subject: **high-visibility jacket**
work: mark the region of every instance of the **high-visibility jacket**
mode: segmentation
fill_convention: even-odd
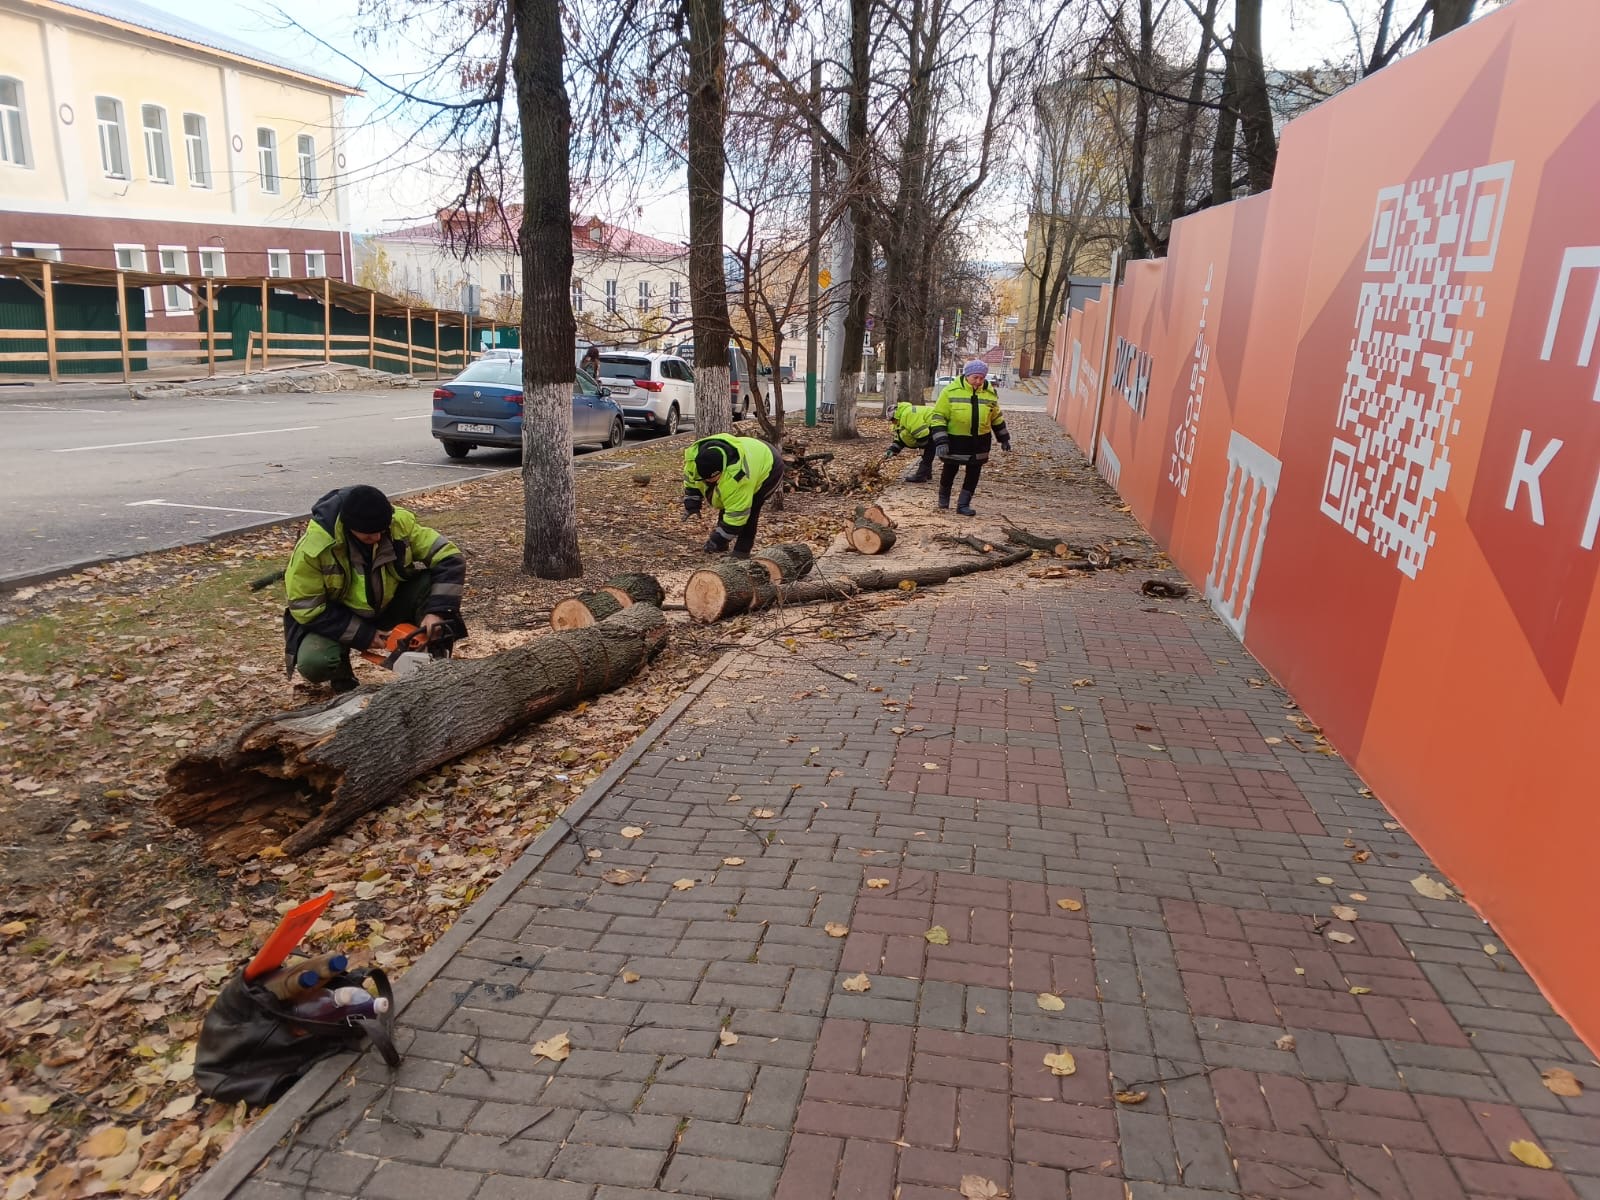
[[[459,548],[435,531],[420,524],[412,512],[395,506],[387,535],[369,548],[349,536],[339,515],[347,489],[335,489],[319,499],[312,511],[310,522],[294,548],[284,575],[288,601],[284,619],[288,658],[291,668],[305,634],[314,632],[357,650],[369,648],[379,630],[375,620],[401,584],[427,570],[434,575],[425,610],[447,617],[459,613],[466,574],[465,558]]]
[[[756,438],[719,434],[697,440],[686,448],[684,455],[685,494],[705,497],[721,514],[718,524],[725,532],[739,531],[749,520],[756,493],[773,474],[776,452],[770,444]],[[695,465],[696,455],[709,443],[719,443],[725,448],[727,465],[712,483],[701,478]]]
[[[946,385],[933,405],[931,420],[935,438],[942,429],[952,438],[980,437],[991,433],[1004,434],[1005,424],[995,389],[986,382],[979,389],[973,389],[964,376]]]
[[[933,414],[933,406],[913,404],[904,400],[896,405],[892,419],[895,432],[895,445],[890,449],[897,454],[901,448],[917,449],[926,445],[930,439]]]

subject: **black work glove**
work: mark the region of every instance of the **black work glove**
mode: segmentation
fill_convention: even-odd
[[[898,442],[889,447],[885,452],[883,456],[883,461],[886,461],[898,455],[902,448]]]
[[[1009,433],[1005,432],[999,432],[997,436],[1002,450],[1008,454],[1011,450],[1011,439]]]
[[[703,506],[703,497],[698,494],[686,494],[683,498],[683,505],[686,518],[691,518],[699,515]]]
[[[726,551],[732,540],[724,537],[719,530],[714,530],[703,548],[706,553],[722,553]]]
[[[949,445],[946,439],[941,438],[935,440],[934,447],[935,453],[935,457],[941,461],[947,460],[949,452]]]

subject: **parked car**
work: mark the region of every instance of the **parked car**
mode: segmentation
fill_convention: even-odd
[[[451,459],[462,459],[476,447],[522,448],[523,398],[522,357],[485,358],[469,365],[456,377],[433,391],[432,433]],[[609,392],[585,372],[578,373],[572,392],[572,444],[597,444],[610,448],[621,444],[626,434],[622,411]]]
[[[729,344],[730,400],[732,419],[738,421],[749,419],[755,405],[755,397],[759,395],[765,401],[770,395],[770,368],[762,368],[758,375],[758,383],[752,387],[748,382],[744,358],[737,345]],[[694,362],[693,341],[685,341],[677,346],[676,353],[692,370]],[[785,375],[784,382],[790,382],[789,375]]]
[[[695,405],[693,371],[680,356],[644,351],[607,351],[600,355],[599,383],[610,388],[629,427],[643,428],[669,436],[677,432],[682,419],[694,417]]]

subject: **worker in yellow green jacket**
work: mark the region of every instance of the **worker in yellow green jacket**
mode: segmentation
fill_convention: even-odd
[[[696,440],[684,452],[685,493],[682,501],[686,517],[697,516],[708,498],[719,517],[703,549],[712,554],[731,550],[733,558],[748,558],[754,546],[761,509],[768,498],[780,488],[784,469],[783,458],[775,447],[757,438],[720,434]]]
[[[447,653],[449,644],[467,633],[460,616],[466,570],[464,554],[450,540],[421,524],[409,510],[395,507],[381,490],[366,484],[332,490],[315,502],[307,528],[294,547],[284,575],[288,601],[284,616],[287,668],[313,683],[330,683],[336,693],[357,687],[349,655],[383,642],[395,624],[413,624],[429,632],[431,644]]]
[[[957,504],[957,513],[968,516],[977,515],[970,505],[984,465],[989,457],[992,436],[1007,453],[1012,448],[996,392],[987,382],[988,366],[981,360],[971,360],[963,369],[962,377],[945,386],[933,406],[931,429],[935,455],[942,463],[938,502],[939,509],[949,509],[952,486],[958,471],[964,464],[965,474]]]
[[[917,483],[931,481],[934,450],[931,427],[933,407],[902,401],[896,405],[892,417],[895,439],[884,455],[885,462],[905,449],[921,450],[921,461],[913,471],[902,478],[905,483]]]

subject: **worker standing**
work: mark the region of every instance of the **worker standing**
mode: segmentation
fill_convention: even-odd
[[[934,453],[942,465],[939,487],[938,508],[948,510],[954,479],[964,465],[965,471],[956,511],[964,516],[975,516],[971,501],[979,483],[983,464],[989,459],[992,437],[1008,453],[1012,447],[995,389],[987,383],[988,365],[981,360],[971,360],[963,369],[962,377],[945,386],[934,404],[930,422]]]

